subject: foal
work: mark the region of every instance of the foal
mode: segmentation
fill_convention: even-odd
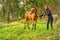
[[[36,29],[36,24],[38,16],[37,11],[37,10],[34,6],[33,8],[32,6],[31,11],[27,11],[25,14],[25,18],[24,25],[24,29],[26,29],[26,22],[28,25],[28,29],[30,29],[29,24],[30,20],[32,20],[32,29]]]

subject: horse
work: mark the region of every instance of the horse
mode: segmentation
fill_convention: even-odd
[[[32,23],[32,29],[36,29],[36,23],[38,18],[38,14],[36,9],[32,9],[31,11],[26,11],[25,16],[24,27],[25,30],[26,28],[26,22],[28,25],[28,29],[30,29],[29,23],[31,19]]]

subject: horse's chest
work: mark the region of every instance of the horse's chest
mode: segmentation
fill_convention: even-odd
[[[27,15],[26,19],[27,18],[29,20],[33,19],[32,18],[32,16],[31,15]]]
[[[32,15],[31,19],[32,17],[32,20],[36,20],[37,18],[37,16],[36,15]]]

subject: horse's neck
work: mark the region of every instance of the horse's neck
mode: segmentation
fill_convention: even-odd
[[[37,15],[37,12],[34,13]]]
[[[31,13],[31,11],[27,11],[26,13]]]

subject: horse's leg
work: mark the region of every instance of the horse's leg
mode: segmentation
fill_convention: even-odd
[[[30,29],[29,23],[29,19],[27,22],[28,25],[28,29]]]
[[[24,25],[24,29],[26,29],[26,24],[27,20],[25,18]]]
[[[35,24],[35,28],[34,28],[36,31],[36,20],[34,26]]]
[[[34,20],[32,20],[32,29],[34,29]]]

